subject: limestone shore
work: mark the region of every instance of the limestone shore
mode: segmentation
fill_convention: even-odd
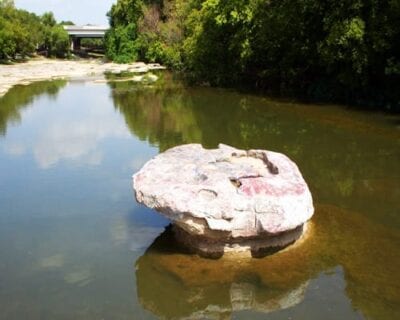
[[[151,70],[165,69],[157,64],[146,64],[142,62],[137,62],[129,64],[125,64],[105,63],[100,60],[79,60],[75,61],[69,60],[62,60],[39,58],[35,58],[27,62],[8,65],[0,65],[0,97],[7,93],[9,89],[16,85],[26,85],[36,81],[40,81],[64,78],[72,78],[100,76],[106,72],[115,73],[126,71],[134,73],[146,73]]]

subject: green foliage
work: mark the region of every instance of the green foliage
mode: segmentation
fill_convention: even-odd
[[[104,48],[104,40],[101,38],[85,38],[81,39],[81,46],[88,48],[94,48],[96,49],[100,48]]]
[[[54,55],[58,57],[65,57],[65,56],[69,49],[69,38],[68,34],[61,25],[57,25],[51,28],[51,47],[49,51],[50,55]]]
[[[178,66],[180,62],[180,54],[178,50],[172,47],[166,45],[160,41],[155,41],[146,46],[145,60],[151,62],[159,62],[169,66]]]
[[[134,61],[138,58],[139,46],[137,39],[137,22],[142,13],[141,9],[142,5],[142,1],[138,0],[120,0],[115,4],[113,5],[108,15],[110,22],[111,29],[106,34],[105,40],[106,50],[106,56],[110,59],[118,63],[126,63]]]
[[[41,17],[41,21],[44,26],[54,27],[56,25],[56,21],[52,12],[45,12]]]
[[[226,2],[224,1],[213,0],[211,1],[204,1],[201,8],[193,10],[187,18],[187,36],[183,44],[185,64],[194,77],[203,81],[207,81],[215,85],[221,85],[232,84],[237,82],[246,62],[251,54],[250,41],[248,36],[252,28],[251,23],[253,19],[253,8],[255,5],[255,1],[248,0],[242,1],[238,0]]]
[[[16,47],[17,45],[15,41],[14,33],[10,22],[1,17],[0,18],[0,59],[4,59],[8,57],[13,55],[16,51]]]
[[[65,57],[69,52],[69,38],[68,33],[64,30],[63,26],[59,25],[49,26],[51,25],[45,25],[42,30],[43,37],[43,41],[41,45],[41,49],[46,50],[47,56],[51,57],[55,56],[61,58]]]
[[[150,62],[161,62],[167,65],[177,68],[181,67],[181,43],[183,40],[183,24],[184,20],[183,15],[186,6],[184,0],[172,1],[150,1],[128,0],[120,0],[112,6],[111,10],[108,14],[111,28],[106,37],[106,53],[107,57],[117,62],[130,62],[134,60],[139,59]]]
[[[69,42],[68,35],[61,25],[57,25],[56,20],[51,12],[45,13],[41,18],[24,10],[19,10],[14,7],[13,1],[7,0],[0,0],[0,59],[6,59],[15,58],[19,55],[23,57],[33,54],[37,49],[46,50],[48,56],[65,57],[69,52]]]
[[[142,14],[142,6],[143,4],[141,0],[118,0],[117,3],[113,4],[110,11],[107,15],[108,15],[110,24],[111,27],[115,27],[123,25],[125,26],[131,24],[136,25],[138,20]]]
[[[75,25],[75,23],[69,20],[65,21],[63,20],[58,24],[63,25]]]
[[[399,106],[400,98],[400,82],[398,70],[400,52],[399,48],[400,14],[398,1],[359,0],[328,2],[320,0],[308,0],[262,1],[258,0],[232,1],[205,0],[199,9],[192,11],[187,20],[187,31],[184,43],[184,63],[190,73],[196,79],[218,85],[249,84],[286,95],[294,95],[319,100],[328,100],[394,108]]]
[[[69,37],[67,32],[66,32],[61,24],[57,24],[52,12],[47,12],[42,15],[40,19],[42,24],[42,35],[43,39],[41,45],[40,44],[41,49],[45,50],[48,56],[52,57],[55,56],[61,58],[66,57],[69,53]]]
[[[320,101],[334,101],[386,108],[393,110],[400,106],[400,2],[396,0],[339,0],[334,2],[322,0],[284,0],[280,1],[264,0],[156,0],[119,0],[112,8],[110,15],[111,33],[121,34],[119,38],[115,36],[115,42],[122,43],[122,39],[132,43],[132,49],[138,58],[147,61],[156,61],[182,70],[195,81],[202,83],[207,82],[213,85],[248,85],[287,96],[292,95]],[[109,58],[117,60],[128,56],[134,60],[135,54],[128,55],[111,41]],[[134,31],[127,36],[125,29],[129,25],[135,25]],[[122,47],[131,47],[125,42]]]
[[[37,44],[40,39],[38,32],[40,28],[39,18],[35,15],[23,10],[16,10],[12,1],[4,1],[4,0],[0,2],[0,59],[6,59],[10,57],[14,57],[18,54],[23,57],[31,53],[35,50]]]
[[[105,40],[106,46],[106,54],[109,59],[113,60],[118,63],[128,63],[136,60],[138,56],[138,47],[136,39],[136,26],[133,24],[129,24],[126,26],[119,26],[109,30],[106,34]]]

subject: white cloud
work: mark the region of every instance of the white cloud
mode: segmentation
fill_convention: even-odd
[[[111,119],[107,117],[100,116],[85,120],[77,121],[70,121],[54,123],[42,131],[38,140],[34,147],[34,156],[40,167],[44,169],[48,168],[56,164],[62,160],[71,160],[76,161],[82,164],[96,165],[101,163],[103,156],[98,146],[101,141],[107,138],[125,137],[129,138],[130,135],[126,128],[116,119]]]

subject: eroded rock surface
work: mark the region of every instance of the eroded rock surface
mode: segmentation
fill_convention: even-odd
[[[314,211],[311,194],[296,164],[283,154],[262,150],[239,150],[226,145],[219,145],[218,149],[206,150],[199,144],[190,144],[176,147],[158,155],[147,163],[133,178],[134,189],[137,201],[155,209],[173,221],[173,223],[191,235],[203,237],[210,241],[223,241],[233,243],[239,243],[246,239],[265,237],[269,238],[301,227],[312,215]]]

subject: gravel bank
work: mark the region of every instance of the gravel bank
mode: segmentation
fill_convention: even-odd
[[[41,58],[39,59],[34,59],[24,63],[19,63],[11,65],[0,65],[0,97],[7,93],[7,91],[15,85],[26,85],[36,81],[40,81],[64,78],[76,78],[90,76],[102,76],[104,72],[117,73],[125,71],[136,73],[145,73],[151,70],[165,69],[157,64],[147,64],[139,62],[127,64],[104,63],[99,60],[81,60],[77,61],[61,60],[53,60]]]

